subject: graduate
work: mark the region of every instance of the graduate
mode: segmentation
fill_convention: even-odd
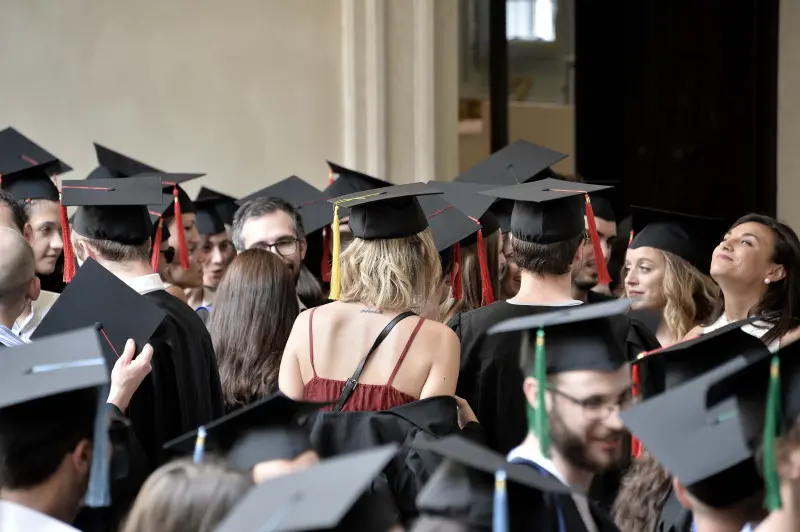
[[[165,291],[165,285],[150,263],[150,239],[153,231],[147,204],[157,204],[162,198],[162,176],[132,179],[99,179],[63,182],[62,190],[64,204],[77,207],[72,233],[75,255],[81,265],[94,261],[125,283],[132,291],[142,295],[152,308],[165,316],[149,340],[155,351],[152,376],[146,380],[130,407],[129,416],[149,459],[151,471],[167,460],[160,446],[166,441],[222,415],[224,411],[219,377],[211,339],[203,323],[189,307]],[[155,311],[136,313],[139,320],[148,319]],[[105,289],[103,283],[96,283],[94,292]],[[75,294],[79,306],[82,296],[90,297],[85,294]],[[113,312],[105,320],[115,317]]]
[[[553,190],[537,181],[483,192],[487,195],[515,200],[510,225],[514,254],[522,276],[521,290],[514,298],[455,316],[448,324],[461,338],[461,364],[457,393],[471,404],[485,429],[489,446],[502,453],[507,453],[524,439],[526,432],[522,391],[522,378],[517,363],[520,341],[518,333],[487,337],[487,331],[497,323],[510,318],[550,312],[556,307],[569,307],[583,304],[573,298],[571,273],[574,263],[582,259],[581,251],[585,236],[585,220],[586,208],[584,192]],[[624,346],[628,360],[634,360],[639,353],[659,346],[654,336],[642,325],[626,316],[613,317],[618,342]],[[581,184],[591,193],[604,187]]]
[[[236,254],[229,232],[219,210],[219,202],[215,199],[203,200],[197,198],[194,202],[196,210],[196,225],[200,238],[200,242],[198,251],[203,272],[202,288],[190,290],[187,296],[187,303],[194,308],[201,307],[209,307],[213,305],[217,288],[228,267]]]
[[[0,187],[12,195],[23,208],[32,231],[31,235],[25,235],[34,251],[36,273],[43,285],[39,298],[28,304],[16,322],[13,331],[24,339],[28,340],[64,287],[64,270],[62,225],[59,190],[54,181],[57,176],[70,171],[70,167],[13,128],[8,128],[0,132]]]

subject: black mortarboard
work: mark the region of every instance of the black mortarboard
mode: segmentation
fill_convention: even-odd
[[[122,179],[68,180],[62,181],[62,205],[67,206],[78,206],[71,229],[85,237],[102,240],[108,240],[128,245],[139,245],[148,240],[152,232],[152,226],[146,205],[160,201],[162,197],[160,178],[155,177],[150,178]]]
[[[42,199],[54,201],[59,201],[58,189],[52,181],[52,177],[72,170],[70,167],[13,128],[6,128],[0,132],[0,182],[3,190],[7,191],[18,200],[31,200]]]
[[[551,312],[515,318],[498,323],[488,330],[489,335],[513,332],[533,332],[540,330],[539,334],[546,335],[546,374],[584,370],[608,372],[617,370],[627,362],[627,357],[623,346],[614,334],[613,319],[627,311],[632,303],[631,299],[621,299],[590,305],[583,304],[559,308]],[[532,352],[522,353],[528,358]]]
[[[430,195],[417,198],[424,212],[433,236],[437,251],[441,252],[453,246],[478,231],[480,227],[474,220],[440,195]]]
[[[72,281],[65,289],[32,335],[32,339],[38,339],[84,327],[94,326],[99,323],[104,340],[103,351],[110,369],[124,349],[127,340],[132,338],[136,343],[137,350],[141,350],[167,315],[147,298],[139,294],[109,271],[92,259],[88,259],[79,269]]]
[[[702,273],[708,274],[713,251],[731,225],[723,220],[689,215],[661,210],[632,206],[631,211],[634,236],[628,248],[651,247],[677,255],[690,263]]]
[[[39,399],[78,390],[98,387],[108,383],[110,367],[106,366],[101,347],[100,334],[94,326],[72,330],[11,349],[5,349],[3,355],[3,370],[0,376],[0,410]]]
[[[225,224],[232,225],[234,216],[238,206],[236,198],[205,187],[201,187],[197,196],[194,202],[204,201],[213,202],[221,219]]]
[[[456,177],[454,181],[491,184],[497,187],[524,183],[538,178],[550,176],[551,172],[546,172],[550,167],[567,157],[565,154],[532,144],[524,140],[518,140],[496,152]],[[541,175],[544,171],[545,175]]]
[[[566,485],[526,465],[509,463],[504,456],[459,436],[450,436],[422,444],[421,448],[443,457],[447,460],[437,469],[418,495],[416,504],[422,514],[448,517],[471,529],[486,529],[492,522],[495,491],[495,473],[502,470],[505,474],[508,496],[507,501],[511,530],[523,529],[521,521],[528,525],[525,530],[549,530],[554,516],[548,510],[544,494],[569,494],[570,490]]]
[[[274,184],[255,192],[241,199],[236,203],[243,205],[254,199],[262,197],[278,197],[293,205],[299,212],[303,221],[304,231],[306,235],[310,234],[330,224],[332,219],[333,207],[328,201],[332,197],[296,176],[291,176]]]
[[[231,511],[218,527],[215,532],[240,532],[246,530],[268,530],[272,532],[281,532],[335,529],[393,457],[397,448],[395,444],[380,447],[327,459],[312,467],[268,481],[253,488]],[[366,532],[377,532],[373,527],[359,523],[352,523],[350,530],[362,530]],[[363,517],[370,521],[374,518],[367,511]]]
[[[327,197],[334,197],[391,186],[392,184],[388,182],[357,171],[346,168],[331,162],[327,161],[334,179],[324,191]]]
[[[130,177],[145,173],[164,173],[153,167],[96,143],[94,143],[98,164],[114,177],[119,178]]]
[[[627,215],[628,207],[625,203],[622,197],[620,187],[622,183],[614,182],[594,182],[593,185],[600,185],[609,187],[607,189],[595,192],[590,194],[591,201],[595,216],[602,219],[614,222],[622,219]]]
[[[135,179],[144,179],[158,176],[162,182],[163,195],[162,202],[153,204],[151,209],[161,213],[162,218],[170,218],[175,216],[175,198],[177,197],[180,209],[182,214],[197,212],[194,203],[185,191],[181,188],[181,184],[203,176],[205,174],[153,173],[144,173],[132,177]]]
[[[631,364],[643,367],[647,373],[648,389],[655,393],[659,393],[676,388],[739,356],[749,360],[762,357],[769,352],[765,344],[759,339],[743,331],[740,327],[761,320],[759,316],[729,324],[686,341],[680,342],[638,358]]]
[[[483,235],[487,236],[500,229],[500,224],[496,216],[491,212],[490,207],[495,203],[495,199],[479,193],[494,188],[490,185],[478,183],[460,182],[430,181],[427,183],[442,192],[445,200],[451,203],[464,213],[478,221],[481,225]],[[461,244],[470,245],[475,242],[475,238],[469,238]]]
[[[729,402],[722,408],[707,410],[704,403],[705,394],[714,375],[730,373],[731,368],[743,363],[741,359],[731,361],[711,371],[710,377],[693,380],[678,390],[672,390],[632,407],[621,413],[623,422],[657,460],[695,497],[707,505],[720,508],[728,507],[759,492],[765,486],[756,468],[753,450],[749,447],[737,419],[739,414],[734,403]]]
[[[330,199],[335,206],[346,207],[351,210],[349,225],[354,237],[365,239],[386,239],[410,237],[424,231],[428,226],[427,219],[417,199],[418,196],[437,194],[442,193],[425,183],[412,183],[404,185],[391,186],[364,192],[358,192]]]
[[[215,200],[194,200],[196,211],[196,224],[199,234],[204,235],[215,235],[226,231],[225,224],[218,211]]]
[[[312,403],[295,401],[280,393],[276,393],[215,420],[205,425],[206,434],[205,451],[227,455],[234,464],[243,469],[250,469],[259,462],[278,459],[292,459],[311,448],[308,436],[298,423],[304,417],[327,405],[327,403]],[[198,431],[194,430],[164,444],[166,450],[181,454],[191,454],[194,449]]]
[[[608,188],[600,185],[580,184],[581,189],[566,191],[571,188],[563,185],[574,184],[557,180],[539,181],[493,189],[481,193],[492,197],[513,200],[514,204],[510,222],[510,229],[514,237],[529,242],[544,244],[564,241],[579,235],[585,231],[585,220],[586,208],[584,191],[591,193]]]

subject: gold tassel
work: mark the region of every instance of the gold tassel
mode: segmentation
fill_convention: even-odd
[[[332,247],[330,287],[330,293],[329,298],[332,300],[339,300],[341,288],[340,283],[340,233],[339,226],[338,205],[334,205],[334,215],[331,227],[332,237]]]

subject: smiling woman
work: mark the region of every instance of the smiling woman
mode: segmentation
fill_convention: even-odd
[[[34,251],[36,263],[36,270],[38,274],[48,275],[54,272],[58,259],[62,253],[64,245],[61,232],[59,202],[43,199],[37,199],[24,203],[28,219],[33,231],[33,241],[32,246]]]
[[[795,328],[800,306],[800,242],[795,232],[788,226],[768,216],[757,214],[749,214],[736,221],[713,252],[710,270],[711,275],[719,285],[722,292],[708,326],[702,332],[713,330],[730,322],[762,314],[772,314],[765,322],[758,322],[747,332],[761,338],[768,345],[778,345],[781,338]],[[701,332],[696,330],[689,334]]]

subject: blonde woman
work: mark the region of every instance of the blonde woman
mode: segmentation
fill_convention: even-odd
[[[437,288],[441,275],[440,261],[426,218],[416,196],[438,193],[425,184],[415,183],[353,194],[332,200],[339,208],[350,208],[349,226],[354,238],[338,260],[335,232],[331,297],[339,301],[301,313],[296,320],[283,354],[279,375],[279,390],[295,400],[338,402],[335,409],[345,411],[375,411],[387,409],[429,397],[454,394],[459,370],[459,341],[446,325],[415,316],[423,311]],[[357,386],[345,386],[351,378],[358,382]]]
[[[701,219],[681,214],[634,207],[632,212],[635,235],[626,253],[623,275],[627,297],[640,300],[632,306],[636,310],[651,311],[659,316],[655,334],[661,346],[668,346],[682,340],[694,327],[710,318],[719,295],[719,288],[707,274],[712,252],[727,228],[715,220]]]

